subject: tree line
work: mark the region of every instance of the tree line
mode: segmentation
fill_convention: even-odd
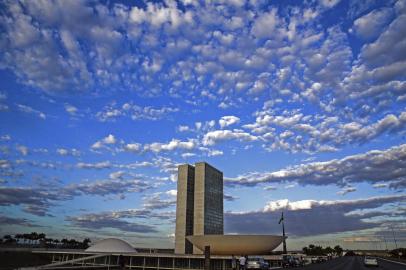
[[[341,256],[343,252],[343,249],[338,245],[337,245],[333,248],[332,249],[329,245],[325,248],[321,247],[323,246],[318,246],[311,244],[307,247],[303,247],[302,252],[307,255],[318,256],[325,256],[332,255]]]
[[[60,240],[47,237],[44,233],[31,232],[31,233],[18,234],[12,235],[4,235],[3,238],[0,238],[0,245],[11,246],[38,247],[49,248],[56,248],[77,249],[84,249],[88,248],[91,241],[89,238],[86,238],[82,241],[78,241],[74,239],[69,239],[65,238]]]

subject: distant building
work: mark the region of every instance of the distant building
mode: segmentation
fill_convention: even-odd
[[[224,233],[223,210],[223,173],[205,162],[199,162],[193,166],[188,164],[180,165],[178,169],[177,206],[176,211],[175,252],[178,254],[201,254],[202,251],[193,246],[186,238],[186,236],[197,235],[221,235]]]

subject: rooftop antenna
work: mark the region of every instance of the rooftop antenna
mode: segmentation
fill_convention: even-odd
[[[284,222],[284,216],[282,211],[281,217],[278,223],[279,225],[282,221],[283,237],[283,254],[287,254],[286,239],[285,233]]]

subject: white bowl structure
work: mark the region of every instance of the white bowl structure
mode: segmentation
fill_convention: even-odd
[[[273,250],[281,244],[283,240],[283,236],[271,235],[194,235],[185,237],[195,246],[201,250],[204,251],[205,246],[210,246],[210,253],[214,255],[263,255],[268,253]]]
[[[120,239],[112,238],[108,238],[97,242],[93,245],[86,249],[85,252],[98,253],[136,253],[136,251],[131,245],[124,241]]]

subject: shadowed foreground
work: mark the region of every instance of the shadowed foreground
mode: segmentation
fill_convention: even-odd
[[[364,257],[353,256],[355,257],[343,257],[317,264],[309,265],[305,267],[299,268],[295,268],[295,269],[318,270],[363,270],[369,269],[390,270],[406,270],[406,265],[403,265],[386,261],[378,258],[379,267],[372,268],[370,267],[365,267],[363,263]]]

